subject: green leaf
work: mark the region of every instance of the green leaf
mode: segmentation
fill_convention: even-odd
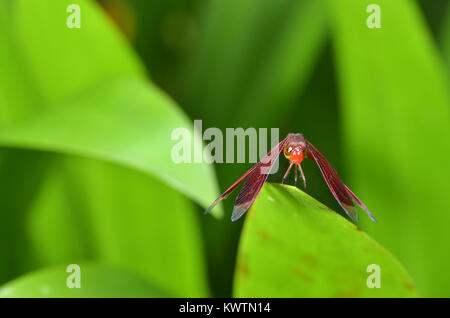
[[[447,65],[447,79],[449,82],[449,88],[450,86],[450,6],[447,6],[447,10],[445,14],[444,19],[442,26],[442,30],[440,32],[440,44],[442,48],[443,54],[444,59]]]
[[[64,157],[55,164],[48,180],[41,188],[41,193],[30,210],[30,217],[27,228],[31,243],[38,259],[38,266],[47,266],[51,264],[72,263],[80,259],[93,259],[117,265],[137,273],[147,281],[162,287],[176,297],[205,297],[209,295],[201,232],[198,222],[198,211],[188,199],[176,191],[135,170],[104,162],[77,157]]]
[[[278,34],[274,44],[269,50],[269,54],[255,74],[245,91],[241,102],[243,106],[238,108],[240,112],[239,118],[233,117],[232,126],[239,126],[243,118],[257,118],[254,122],[262,127],[271,126],[275,123],[282,122],[286,115],[292,112],[292,107],[297,106],[294,99],[301,95],[308,79],[319,57],[326,38],[326,17],[323,1],[305,1],[301,0],[292,2],[292,8],[284,8],[286,16],[283,27]],[[264,112],[259,111],[263,105]]]
[[[66,281],[73,282],[70,277],[75,273],[73,269],[66,273],[66,267],[61,266],[43,269],[29,273],[3,285],[0,289],[0,297],[5,298],[95,298],[109,298],[130,297],[134,298],[149,297],[168,297],[168,294],[160,289],[153,286],[138,276],[123,269],[102,264],[94,263],[89,263],[85,264],[80,264],[80,288],[69,288]]]
[[[206,207],[218,196],[212,167],[206,164],[175,164],[171,158],[172,141],[171,134],[175,128],[184,127],[192,132],[192,123],[173,101],[147,79],[142,67],[134,53],[93,1],[77,1],[81,9],[82,25],[80,29],[67,29],[67,6],[73,2],[44,0],[39,3],[19,0],[0,2],[0,123],[1,145],[5,147],[34,149],[38,151],[18,153],[18,157],[29,154],[34,155],[22,161],[30,165],[26,170],[14,156],[1,161],[3,176],[9,176],[8,181],[19,176],[16,183],[6,183],[13,194],[2,200],[4,211],[10,213],[11,217],[2,219],[2,227],[16,230],[13,244],[1,246],[5,262],[15,259],[0,278],[5,279],[29,269],[82,259],[99,259],[109,263],[119,264],[140,274],[149,281],[157,283],[178,296],[208,296],[208,291],[202,246],[195,208],[186,196]],[[28,179],[8,172],[20,169],[25,173],[41,167],[33,164],[38,152],[53,152],[45,161],[50,163],[49,157],[58,158],[57,153],[78,157],[79,161],[66,158],[64,164],[49,164],[51,172],[40,171]]]
[[[450,106],[444,63],[415,2],[411,1],[377,1],[381,9],[381,29],[370,29],[364,24],[369,14],[365,10],[370,1],[340,1],[329,1],[340,86],[345,149],[342,153],[349,170],[348,184],[371,210],[380,224],[367,224],[367,231],[399,257],[417,283],[418,288],[424,296],[437,296],[448,295],[450,291],[450,276],[435,274],[447,272],[450,259],[450,251],[440,245],[450,240],[448,226],[450,222],[448,184],[450,177]]]
[[[54,107],[0,130],[0,144],[12,147],[20,147],[78,155],[106,160],[122,164],[156,177],[160,180],[185,194],[206,208],[215,200],[217,194],[212,167],[206,164],[176,164],[171,157],[171,152],[175,142],[171,140],[171,132],[177,128],[192,126],[171,101],[158,90],[141,80],[118,80],[117,81],[97,86],[93,91],[87,92],[73,101]]]
[[[247,216],[242,234],[235,274],[234,297],[411,297],[417,295],[410,279],[401,265],[389,252],[350,222],[295,187],[270,184],[265,185]],[[381,288],[368,288],[367,281],[372,272],[368,274],[367,269],[370,264],[380,265]]]
[[[226,1],[210,1],[206,6],[202,28],[201,40],[189,70],[185,84],[187,104],[193,108],[195,114],[205,115],[205,121],[221,126],[245,126],[274,127],[295,104],[292,99],[300,95],[305,82],[310,74],[324,42],[326,33],[325,14],[321,1],[294,1],[248,0],[237,3]]]
[[[20,0],[5,4],[8,0],[2,0],[3,8],[1,18],[3,24],[0,51],[10,53],[9,58],[2,63],[20,81],[26,81],[24,89],[30,89],[34,93],[38,94],[40,99],[49,104],[53,104],[111,78],[145,76],[144,68],[125,40],[117,31],[113,24],[97,6],[93,1],[84,0],[76,1],[80,8],[81,29],[71,29],[67,27],[66,22],[70,14],[67,10],[68,6],[73,3],[69,0],[56,1],[52,0],[43,0],[38,3],[26,0]],[[2,74],[1,78],[8,84],[6,74]]]
[[[0,90],[1,112],[8,115],[3,121],[0,144],[10,147],[21,147],[80,155],[112,161],[137,169],[155,177],[206,207],[217,197],[218,192],[212,167],[206,164],[175,164],[171,157],[171,151],[176,142],[171,140],[173,130],[180,127],[193,131],[192,122],[182,113],[174,102],[146,79],[136,58],[95,6],[88,1],[79,1],[83,22],[81,29],[68,29],[65,24],[67,16],[66,9],[70,1],[46,1],[39,2],[17,1],[0,15],[0,23],[3,35],[0,39],[0,54],[8,58],[0,60],[0,68],[7,70],[0,74]],[[34,25],[36,20],[43,21],[39,28]],[[195,139],[192,143],[200,144],[201,140]],[[30,98],[25,100],[22,96],[30,94]],[[17,106],[23,111],[12,111]]]
[[[33,202],[36,193],[40,187],[51,164],[51,160],[52,156],[46,153],[20,150],[14,149],[1,149],[0,156],[0,254],[4,256],[0,258],[0,285],[5,282],[19,275],[32,269],[34,266],[28,239],[24,224],[28,214],[29,209]]]

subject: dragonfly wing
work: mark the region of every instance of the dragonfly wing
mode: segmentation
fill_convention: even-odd
[[[330,190],[335,198],[347,214],[353,221],[358,222],[358,214],[352,200],[351,193],[342,181],[335,170],[327,160],[310,142],[306,141],[308,152],[307,156],[314,160],[319,167],[324,178]],[[358,198],[356,202],[360,202]]]
[[[348,192],[353,199],[366,213],[375,223],[377,223],[376,219],[374,217],[367,207],[366,206],[351,190],[344,184],[345,187]]]
[[[285,145],[287,139],[286,138],[276,146],[256,165],[254,170],[251,172],[239,193],[236,200],[231,219],[232,221],[236,221],[238,219],[250,208],[268,177],[274,165]]]
[[[210,212],[221,200],[226,199],[229,194],[246,178],[249,174],[253,172],[258,165],[260,163],[257,163],[251,168],[235,182],[221,195],[208,207],[204,214],[206,214]]]

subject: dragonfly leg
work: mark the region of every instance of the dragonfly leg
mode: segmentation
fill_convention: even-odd
[[[294,186],[296,186],[298,177],[298,169],[297,165],[295,165],[294,169],[295,167],[294,182]]]
[[[304,188],[306,191],[306,179],[304,175],[303,171],[300,164],[297,165],[299,169],[303,180]]]
[[[286,170],[287,164],[288,163],[290,162],[288,161],[286,161],[283,167],[283,169],[281,169],[278,177],[277,182],[279,182],[283,179],[281,179],[283,175],[282,170],[283,172],[285,168]]]
[[[290,165],[288,169],[283,177],[281,184],[284,184],[285,180],[287,177],[293,165],[293,163],[290,163]]]

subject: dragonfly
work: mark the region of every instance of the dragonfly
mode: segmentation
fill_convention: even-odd
[[[276,146],[257,163],[236,181],[208,207],[204,214],[208,213],[221,201],[227,198],[230,193],[241,183],[246,180],[236,199],[231,218],[232,222],[238,220],[251,207],[267,179],[276,161],[282,153],[289,160],[290,164],[281,182],[283,185],[293,166],[295,171],[294,181],[296,186],[299,172],[302,178],[304,187],[306,190],[306,179],[302,169],[301,164],[305,158],[312,159],[318,166],[326,183],[334,197],[353,222],[358,222],[358,214],[354,202],[361,207],[376,224],[377,221],[363,202],[346,186],[338,175],[336,171],[322,154],[308,141],[299,133],[295,134],[291,133]]]

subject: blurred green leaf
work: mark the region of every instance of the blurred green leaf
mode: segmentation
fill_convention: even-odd
[[[448,89],[445,77],[444,64],[416,5],[413,1],[381,1],[377,2],[381,9],[381,29],[366,28],[365,22],[369,14],[365,11],[371,1],[329,1],[336,57],[340,82],[344,139],[347,146],[344,152],[349,173],[349,184],[376,216],[379,224],[367,224],[367,231],[398,256],[416,281],[419,291],[426,296],[441,296],[450,293],[450,277],[443,274],[447,271],[450,260],[450,252],[440,245],[450,241],[448,227],[450,223],[448,185],[450,177],[450,126]]]
[[[144,70],[125,42],[114,29],[113,25],[91,1],[81,0],[76,3],[80,5],[82,26],[80,29],[69,29],[65,23],[69,14],[65,9],[73,2],[66,0],[59,1],[45,0],[39,2],[23,0],[14,1],[0,0],[0,63],[2,71],[0,77],[1,124],[24,118],[33,113],[52,106],[58,106],[57,102],[80,93],[96,84],[112,78],[131,77],[141,77],[145,75]]]
[[[211,166],[204,164],[174,164],[171,158],[171,133],[175,128],[184,127],[192,131],[192,123],[167,96],[146,79],[142,67],[129,47],[99,9],[91,1],[77,1],[81,8],[82,25],[80,29],[68,29],[65,23],[68,15],[66,8],[72,2],[46,0],[39,3],[25,1],[1,2],[0,19],[0,68],[5,71],[0,73],[0,121],[3,146],[15,148],[27,148],[86,157],[82,163],[72,161],[62,166],[57,163],[49,170],[61,168],[60,172],[46,176],[46,170],[34,176],[32,185],[44,182],[42,187],[30,187],[30,191],[22,192],[26,179],[18,179],[16,192],[27,196],[10,196],[4,205],[14,217],[2,219],[8,221],[4,226],[19,230],[14,238],[20,251],[5,248],[5,255],[17,254],[23,265],[13,271],[16,275],[25,269],[87,259],[99,259],[112,263],[119,263],[181,296],[207,296],[208,291],[200,233],[192,203],[175,190],[179,191],[205,207],[217,197],[215,179]],[[2,160],[4,172],[21,169],[28,174],[33,167],[34,158],[30,157],[26,162],[30,167],[21,167],[21,161]],[[101,162],[103,160],[120,164],[131,169]],[[37,29],[36,21],[42,22]]]
[[[1,31],[5,36],[0,44],[0,51],[13,52],[12,63],[5,63],[9,60],[2,60],[7,70],[11,70],[20,81],[25,82],[23,89],[36,93],[45,104],[35,108],[47,107],[81,92],[109,79],[125,77],[142,77],[146,75],[144,69],[134,53],[114,25],[98,7],[94,1],[84,0],[76,1],[80,8],[81,27],[77,29],[71,29],[67,27],[66,22],[70,14],[66,9],[74,1],[66,0],[45,0],[37,2],[26,0],[20,0],[5,4],[9,0],[2,0],[3,8],[2,20],[5,28]],[[2,74],[2,83],[8,84],[6,74]],[[6,92],[10,85],[3,86]]]
[[[205,9],[199,43],[188,69],[184,95],[187,104],[195,115],[203,117],[206,123],[221,127],[245,126],[273,127],[278,124],[295,104],[293,99],[301,94],[303,85],[310,74],[324,42],[326,33],[323,5],[321,1],[253,0],[239,2],[221,1],[209,1]]]
[[[21,147],[79,155],[116,162],[136,169],[153,176],[179,190],[205,207],[215,200],[217,194],[212,167],[206,164],[176,164],[171,157],[171,150],[175,142],[170,140],[172,131],[179,127],[187,127],[191,125],[181,112],[163,95],[156,89],[142,81],[129,79],[97,86],[92,90],[58,107],[52,107],[47,111],[42,111],[29,118],[10,125],[0,131],[0,143],[12,147]]]
[[[390,253],[351,223],[295,187],[267,184],[263,188],[246,219],[240,242],[238,259],[235,271],[234,297],[412,297],[417,296],[410,279],[401,265]],[[381,288],[368,288],[367,281],[372,272],[366,272],[370,264],[380,265]]]
[[[87,264],[80,264],[80,288],[69,288],[66,283],[68,279],[75,271],[66,272],[66,267],[55,267],[42,269],[22,276],[4,285],[0,289],[0,298],[44,298],[48,297],[69,298],[109,298],[130,297],[134,298],[149,297],[168,297],[168,294],[151,285],[138,276],[123,269],[102,264],[91,263]]]
[[[176,191],[132,169],[119,166],[114,164],[77,157],[63,157],[53,169],[52,176],[43,187],[39,198],[32,207],[28,231],[34,249],[39,257],[40,266],[51,264],[65,264],[88,258],[97,259],[110,264],[116,264],[137,273],[148,281],[162,287],[176,297],[205,297],[209,295],[201,234],[196,213],[198,213],[191,202]]]
[[[35,100],[36,105],[6,121],[2,130],[2,143],[11,147],[28,147],[34,149],[73,153],[118,162],[145,172],[172,186],[205,207],[217,197],[215,178],[211,167],[206,164],[175,164],[171,158],[171,149],[175,142],[171,140],[171,133],[175,128],[184,127],[192,131],[192,123],[167,96],[145,79],[141,66],[125,44],[112,30],[97,8],[86,1],[80,1],[83,23],[81,29],[68,29],[65,24],[67,16],[66,9],[70,1],[47,1],[39,3],[19,1],[9,8],[10,16],[2,19],[3,24],[10,23],[2,32],[6,33],[3,41],[0,41],[0,51],[11,57],[18,51],[22,53],[14,57],[13,62],[7,59],[1,60],[8,71],[0,75],[0,100],[4,99],[3,111],[8,112],[16,103],[23,104],[18,98],[30,91]],[[34,22],[37,18],[43,21],[43,28],[36,28]],[[13,81],[7,75],[16,72]],[[202,141],[193,139],[196,144]]]
[[[449,82],[449,88],[450,86],[450,33],[450,5],[448,5],[444,18],[444,20],[442,25],[442,29],[440,32],[440,42],[442,49],[444,58],[447,65],[447,79]]]
[[[235,108],[240,110],[239,116],[232,119],[232,127],[241,125],[242,118],[252,118],[255,124],[262,126],[273,127],[275,123],[281,123],[297,104],[295,98],[301,95],[324,45],[326,34],[326,15],[322,1],[291,1],[292,8],[284,7],[286,16],[283,27],[280,31],[272,46],[268,49],[268,53],[264,53],[265,58],[259,69],[255,71],[252,80],[244,90],[244,95],[241,102],[243,107]],[[260,112],[263,107],[265,112]]]
[[[34,260],[31,256],[31,250],[24,224],[30,207],[33,203],[34,198],[43,181],[52,162],[52,156],[46,153],[21,150],[5,149],[1,149],[0,156],[0,254],[4,256],[0,258],[0,284],[1,284],[31,269],[35,266]]]

